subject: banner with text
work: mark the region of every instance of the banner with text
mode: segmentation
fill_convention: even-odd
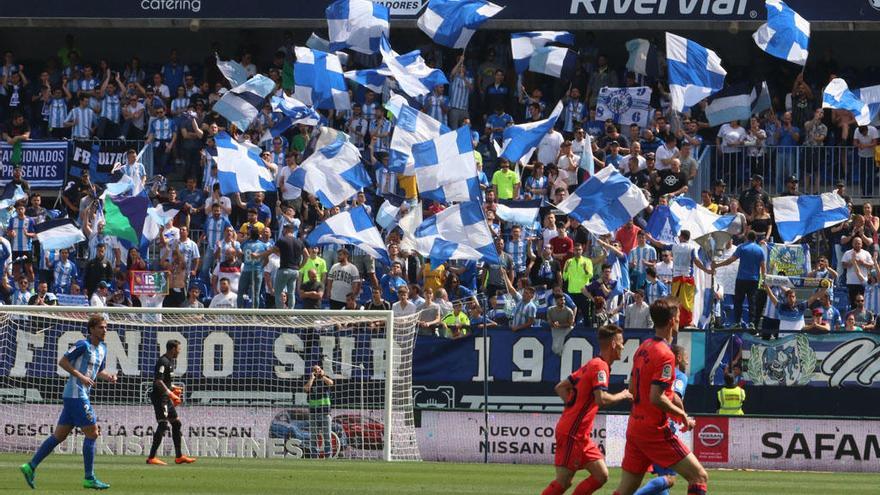
[[[144,296],[167,295],[169,292],[169,285],[170,271],[131,271],[130,284],[130,291],[132,296]]]
[[[21,147],[22,178],[28,182],[32,188],[59,188],[63,186],[65,178],[68,152],[68,141],[24,141]],[[0,145],[0,186],[4,186],[13,178],[13,157],[14,147],[3,141]]]
[[[125,153],[134,146],[131,142],[120,140],[111,141],[73,141],[71,158],[69,162],[68,177],[81,178],[83,170],[88,170],[91,182],[97,184],[104,184],[117,181],[118,177],[114,176],[113,169],[115,163],[126,163]],[[122,174],[117,171],[117,175]]]

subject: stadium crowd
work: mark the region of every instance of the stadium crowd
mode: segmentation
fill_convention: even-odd
[[[873,126],[856,126],[850,112],[821,109],[822,88],[839,70],[829,51],[799,75],[784,73],[771,82],[772,108],[746,122],[729,122],[716,129],[709,126],[703,102],[685,115],[671,110],[665,79],[646,80],[599,51],[595,37],[586,35],[575,73],[568,81],[534,74],[514,75],[508,36],[492,33],[463,54],[432,45],[420,47],[428,64],[446,70],[449,84],[409,103],[451,128],[471,125],[485,210],[500,256],[500,265],[455,260],[436,266],[417,252],[402,248],[399,228],[383,230],[392,264],[384,267],[356,246],[304,246],[302,241],[317,224],[343,210],[362,205],[374,216],[385,199],[402,198],[403,212],[422,203],[427,218],[449,205],[419,201],[415,178],[388,172],[387,159],[395,122],[382,106],[394,89],[393,79],[377,94],[351,83],[352,110],[321,113],[359,148],[375,183],[344,203],[330,209],[286,180],[315,149],[316,129],[302,124],[275,138],[266,132],[276,119],[268,102],[248,130],[236,129],[211,109],[228,87],[211,56],[185,62],[173,50],[163,62],[154,54],[119,64],[84,56],[71,35],[53,58],[26,66],[7,50],[0,71],[0,111],[3,140],[70,139],[131,140],[132,146],[118,172],[145,186],[154,204],[178,205],[180,211],[145,253],[103,233],[102,184],[93,183],[87,174],[66,184],[56,212],[26,183],[17,164],[7,191],[19,185],[30,197],[15,205],[1,242],[9,277],[0,277],[0,296],[9,304],[57,304],[58,295],[85,295],[93,306],[267,307],[392,309],[397,316],[420,312],[420,332],[458,339],[479,323],[506,325],[513,331],[546,324],[555,334],[554,352],[577,321],[592,327],[619,321],[629,328],[650,328],[649,304],[670,292],[684,300],[693,297],[691,278],[697,270],[715,273],[711,263],[701,263],[696,242],[685,230],[672,245],[657,240],[645,229],[653,211],[678,196],[694,194],[703,152],[712,187],[701,191],[698,202],[712,213],[735,215],[729,228],[712,236],[711,246],[718,262],[734,256],[739,264],[733,323],[768,328],[873,330],[880,305],[877,257],[879,221],[869,201],[852,202],[846,187],[861,183],[861,196],[873,193],[878,130]],[[818,260],[810,277],[831,279],[832,287],[811,296],[812,324],[804,323],[806,304],[796,301],[794,291],[759,290],[765,256],[760,246],[779,241],[771,197],[831,191],[845,198],[853,213],[850,220],[801,240]],[[603,167],[614,167],[641,189],[652,204],[614,234],[598,237],[554,207]],[[223,130],[263,148],[261,156],[275,175],[278,192],[221,195],[217,175],[215,136]],[[650,85],[653,114],[647,126],[624,126],[594,117],[600,88]],[[508,125],[545,119],[559,97],[565,106],[562,115],[525,164],[510,164],[494,151]],[[276,94],[291,92],[292,34],[287,33],[282,46],[264,61],[244,50],[236,58],[250,75],[263,73],[276,82]],[[34,226],[59,215],[75,219],[88,240],[66,250],[43,252],[35,241]],[[170,270],[168,295],[146,301],[129,293],[131,270]],[[500,202],[517,199],[544,199],[535,225],[518,225],[503,221],[494,213]],[[153,176],[137,161],[140,141],[153,148]],[[847,287],[849,302],[837,310],[833,304],[833,286]],[[354,53],[351,68],[376,66],[379,60]],[[716,283],[713,305],[716,324],[721,325],[721,294]],[[595,167],[588,171],[578,165],[590,146]],[[757,312],[743,320],[743,299]],[[831,146],[851,146],[846,153],[826,153]]]

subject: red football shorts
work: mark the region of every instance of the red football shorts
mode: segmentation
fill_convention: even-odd
[[[625,449],[622,465],[623,469],[631,473],[645,473],[652,464],[656,464],[665,468],[672,466],[686,457],[691,452],[684,443],[667,428],[654,434],[647,435],[627,433]]]
[[[566,435],[557,435],[556,439],[555,466],[560,467],[564,467],[572,471],[584,470],[587,463],[604,459],[604,456],[598,446],[589,439],[581,440],[576,440],[572,439]]]

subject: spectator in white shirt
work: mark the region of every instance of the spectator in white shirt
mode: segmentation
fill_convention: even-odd
[[[671,134],[666,137],[665,144],[662,146],[658,147],[655,153],[656,161],[656,168],[658,171],[668,169],[671,167],[673,159],[680,158],[680,153],[676,145],[677,140],[674,134]]]
[[[559,155],[560,149],[564,141],[562,134],[551,128],[549,132],[543,136],[537,147],[537,157],[538,161],[546,165],[552,164],[556,164],[556,159]]]
[[[397,317],[408,316],[416,313],[417,311],[416,305],[409,300],[409,290],[407,285],[401,285],[397,291],[399,300],[392,305],[392,311],[394,316]]]

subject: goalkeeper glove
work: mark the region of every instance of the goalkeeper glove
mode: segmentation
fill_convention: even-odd
[[[169,398],[175,407],[179,406],[182,402],[183,389],[178,386],[173,386],[170,391]]]

